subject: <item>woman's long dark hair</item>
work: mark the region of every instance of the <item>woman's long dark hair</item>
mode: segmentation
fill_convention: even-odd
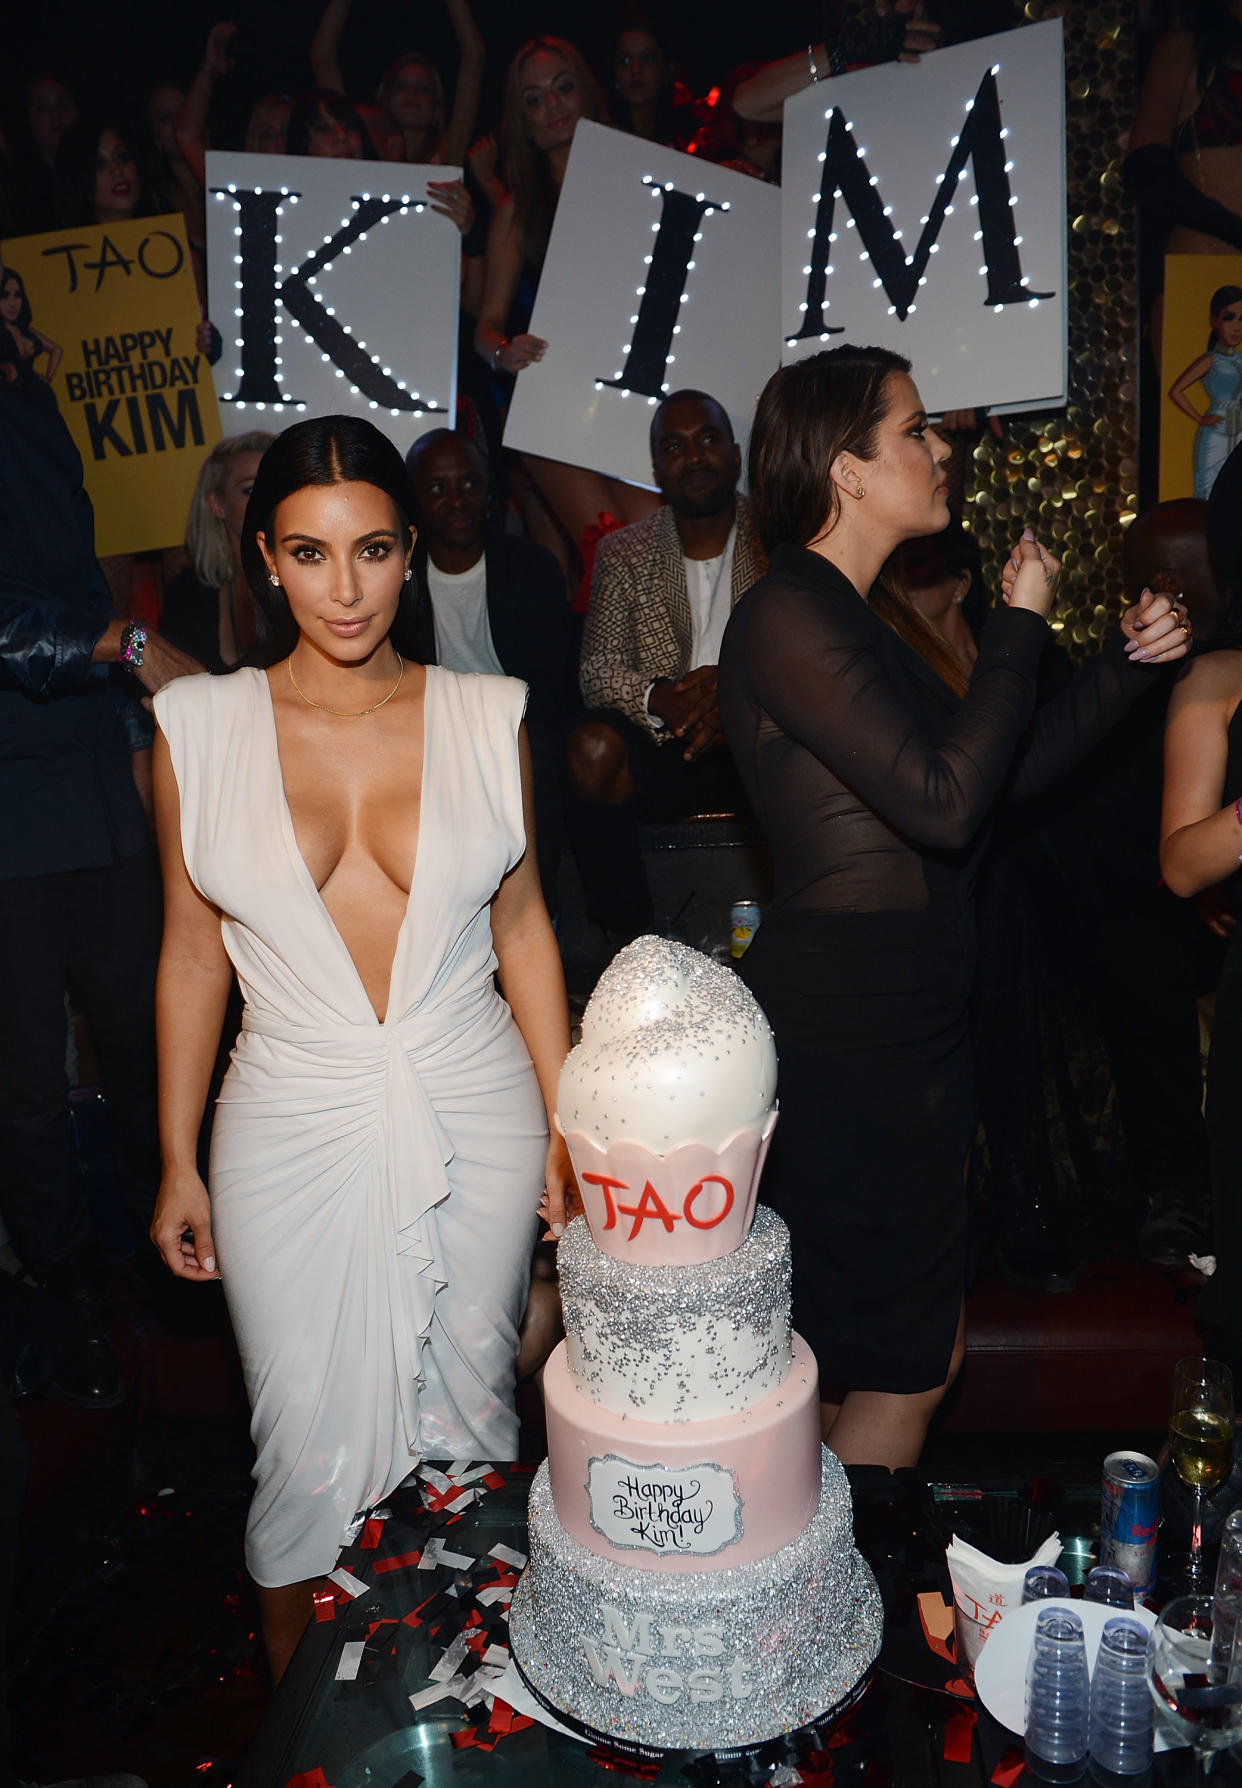
[[[522,45],[509,63],[504,79],[500,138],[505,178],[510,190],[523,258],[542,268],[559,197],[548,157],[531,142],[522,102],[522,69],[531,56],[542,51],[564,61],[573,74],[580,96],[580,118],[599,122],[606,114],[606,106],[595,77],[579,51],[563,38],[546,34],[532,38]]]
[[[786,365],[771,376],[759,398],[748,450],[749,490],[761,539],[769,554],[781,541],[806,546],[834,524],[840,505],[830,470],[840,452],[850,452],[865,460],[874,456],[876,432],[888,409],[885,386],[890,375],[910,372],[910,361],[886,348],[843,345]]]
[[[403,461],[394,444],[371,423],[351,416],[335,415],[307,419],[287,429],[264,451],[247,506],[241,542],[242,566],[255,607],[254,632],[243,664],[264,669],[291,655],[300,635],[282,586],[272,584],[256,537],[260,532],[270,542],[277,507],[291,494],[311,486],[330,486],[347,482],[369,484],[386,493],[397,511],[404,540],[411,520],[411,492]],[[389,638],[402,657],[414,658],[414,605],[409,584],[403,585]]]
[[[1211,352],[1217,345],[1217,334],[1214,321],[1224,309],[1242,301],[1242,287],[1235,285],[1225,285],[1213,292],[1209,307],[1209,315],[1212,322],[1212,326],[1207,345],[1207,352]]]
[[[839,346],[780,368],[767,382],[758,403],[748,450],[748,487],[762,544],[769,553],[782,542],[805,547],[829,533],[839,517],[840,502],[830,471],[839,453],[849,452],[864,460],[874,457],[878,427],[889,410],[885,387],[892,374],[909,374],[911,362],[887,348]],[[875,613],[912,647],[948,685],[961,694],[966,686],[960,665],[942,637],[908,598],[890,558],[866,597]]]
[[[286,154],[309,155],[309,131],[321,111],[347,131],[353,132],[360,137],[360,159],[376,160],[375,150],[365,123],[352,103],[343,95],[328,89],[305,92],[295,100],[290,115],[286,138]]]
[[[96,222],[95,187],[98,162],[103,135],[111,129],[132,158],[137,194],[134,217],[154,216],[155,206],[142,172],[134,146],[138,139],[137,133],[117,117],[84,114],[64,132],[56,152],[53,174],[53,187],[56,215],[61,227],[77,227]]]
[[[412,65],[425,68],[432,79],[436,97],[436,107],[416,160],[431,162],[445,133],[448,110],[443,78],[430,57],[420,51],[408,51],[399,55],[391,62],[379,81],[375,95],[375,104],[391,111],[397,83],[404,68]]]
[[[695,136],[695,118],[689,107],[679,108],[676,99],[676,79],[677,57],[674,51],[667,13],[658,15],[644,4],[632,4],[624,8],[612,32],[607,61],[607,86],[611,90],[610,109],[616,126],[627,133],[632,127],[626,107],[615,90],[615,64],[620,38],[627,33],[641,33],[649,37],[660,52],[664,65],[664,75],[655,100],[653,115],[654,143],[680,148]]]
[[[24,333],[30,328],[32,321],[32,308],[21,276],[15,268],[0,265],[0,298],[5,288],[11,281],[16,284],[20,298],[20,309],[13,326]]]

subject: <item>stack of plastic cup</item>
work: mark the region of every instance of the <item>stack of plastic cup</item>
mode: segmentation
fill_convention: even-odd
[[[1025,1734],[1025,1759],[1027,1770],[1040,1781],[1065,1784],[1079,1780],[1084,1772],[1088,1748],[1090,1687],[1082,1624],[1078,1615],[1057,1605],[1041,1611],[1037,1619],[1027,1679]]]
[[[1052,1598],[1069,1599],[1069,1585],[1066,1575],[1056,1566],[1032,1566],[1025,1574],[1023,1587],[1022,1604]]]
[[[1088,1573],[1084,1588],[1084,1599],[1118,1608],[1132,1611],[1134,1606],[1133,1588],[1129,1578],[1125,1572],[1114,1566],[1097,1566]]]
[[[1089,1739],[1089,1773],[1093,1781],[1105,1784],[1134,1784],[1136,1778],[1144,1777],[1152,1766],[1154,1743],[1153,1707],[1145,1673],[1148,1633],[1140,1623],[1123,1615],[1107,1621],[1100,1642],[1091,1683]]]
[[[1220,1673],[1222,1680],[1230,1674],[1236,1635],[1242,1610],[1242,1509],[1234,1509],[1227,1517],[1222,1534],[1218,1565],[1213,1594],[1213,1619],[1212,1664]]]

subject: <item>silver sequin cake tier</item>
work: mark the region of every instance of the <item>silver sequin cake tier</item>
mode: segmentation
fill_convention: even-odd
[[[529,1504],[529,1564],[515,1591],[509,1624],[513,1654],[529,1684],[549,1705],[595,1731],[658,1749],[712,1750],[755,1744],[807,1724],[848,1698],[879,1655],[883,1609],[873,1576],[853,1545],[851,1494],[836,1456],[824,1450],[820,1506],[806,1531],[776,1554],[734,1569],[689,1576],[617,1565],[588,1551],[566,1533],[555,1513],[545,1463],[535,1478]]]
[[[651,1422],[708,1420],[742,1411],[778,1387],[789,1367],[791,1258],[788,1231],[780,1218],[760,1205],[748,1237],[733,1253],[692,1266],[645,1266],[599,1252],[582,1216],[570,1223],[558,1247],[557,1262],[570,1366],[576,1384],[592,1401],[619,1414]]]

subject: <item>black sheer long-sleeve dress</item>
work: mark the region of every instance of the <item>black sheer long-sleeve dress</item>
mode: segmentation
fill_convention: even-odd
[[[1047,624],[1031,612],[1003,608],[988,615],[968,692],[960,698],[874,613],[837,568],[810,550],[780,545],[766,576],[735,607],[720,654],[719,701],[728,742],[773,851],[775,898],[741,968],[776,1033],[781,1115],[764,1181],[764,1197],[787,1221],[793,1238],[795,1324],[813,1347],[826,1385],[912,1394],[938,1387],[947,1376],[964,1284],[965,1222],[964,1163],[974,1124],[967,1004],[973,965],[972,882],[995,803],[1039,792],[1064,774],[1142,690],[1151,672],[1128,662],[1119,638],[1034,718],[1036,673]]]

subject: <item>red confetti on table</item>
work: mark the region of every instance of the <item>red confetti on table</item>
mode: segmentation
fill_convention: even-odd
[[[489,1732],[502,1737],[525,1730],[536,1724],[530,1716],[519,1713],[497,1696],[493,1702],[488,1728]]]
[[[945,1761],[965,1764],[971,1761],[974,1731],[977,1721],[975,1709],[962,1707],[953,1709],[946,1722],[943,1751]]]
[[[830,1783],[834,1778],[834,1760],[829,1752],[820,1752],[800,1761],[797,1766],[800,1779],[803,1783],[821,1780]]]
[[[329,1788],[326,1778],[321,1768],[317,1767],[311,1770],[294,1775],[287,1783],[285,1788]]]
[[[422,1556],[421,1550],[416,1550],[388,1558],[377,1560],[373,1567],[374,1573],[379,1574],[416,1567]]]
[[[481,1481],[488,1488],[494,1490],[503,1489],[506,1480],[497,1472],[491,1472],[483,1477]]]
[[[1009,1746],[1003,1753],[994,1770],[990,1779],[997,1788],[1012,1788],[1022,1775],[1025,1766],[1023,1753],[1017,1747]]]
[[[326,1585],[313,1591],[313,1601],[314,1613],[316,1622],[324,1622],[334,1619],[335,1613],[336,1598],[331,1589]]]

